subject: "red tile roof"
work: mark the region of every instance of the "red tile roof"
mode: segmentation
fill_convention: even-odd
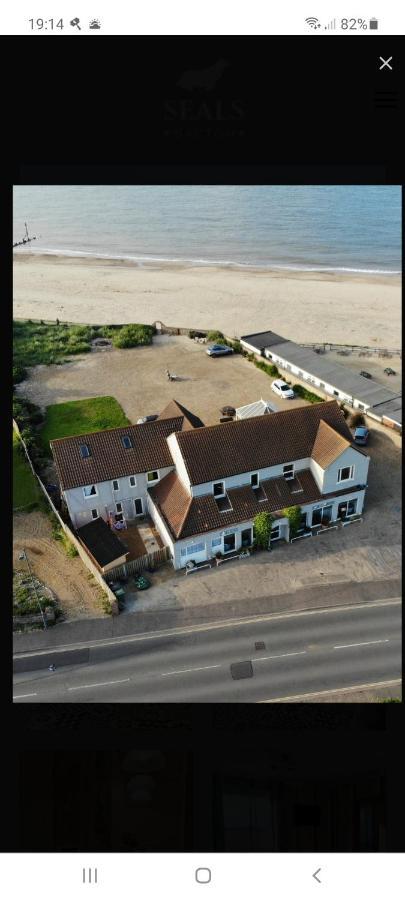
[[[181,430],[189,430],[193,428],[197,428],[204,427],[204,424],[201,419],[192,413],[182,405],[175,400],[173,398],[163,410],[158,417],[158,420],[183,416],[184,418],[183,424]]]
[[[249,484],[238,488],[230,489],[226,491],[232,507],[229,511],[220,512],[216,500],[212,494],[191,498],[186,489],[175,472],[169,473],[158,485],[148,490],[153,502],[161,514],[175,539],[184,538],[218,529],[226,528],[240,522],[252,520],[261,511],[276,512],[286,507],[318,501],[323,498],[309,469],[298,471],[293,484],[282,477],[261,481],[265,499],[261,501]]]
[[[230,476],[310,457],[314,446],[321,419],[337,432],[336,443],[343,437],[350,445],[352,436],[337,401],[327,401],[309,406],[298,407],[274,413],[270,415],[215,425],[196,430],[180,432],[176,436],[192,486]]]
[[[167,442],[167,437],[174,432],[180,430],[183,424],[183,417],[170,418],[137,425],[133,425],[54,440],[50,442],[62,491],[81,486],[106,481],[121,477],[167,467],[175,466]],[[82,460],[79,447],[85,444],[88,446],[91,455]],[[123,448],[122,439],[127,434],[133,446],[128,449]]]

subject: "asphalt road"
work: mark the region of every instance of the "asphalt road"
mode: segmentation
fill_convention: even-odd
[[[399,598],[353,607],[264,616],[238,622],[189,627],[175,633],[164,632],[93,643],[59,652],[55,650],[20,657],[14,680],[14,701],[23,702],[256,702],[359,685],[373,684],[399,678],[401,674],[401,603]],[[50,673],[47,666],[53,662],[57,669]],[[21,671],[25,663],[31,671]]]

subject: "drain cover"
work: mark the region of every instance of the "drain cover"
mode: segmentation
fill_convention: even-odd
[[[251,660],[247,661],[231,664],[230,669],[232,678],[236,680],[239,679],[248,678],[253,676],[253,670]]]
[[[257,641],[259,642],[255,642],[255,649],[256,651],[261,650],[265,650],[265,643],[261,641]]]

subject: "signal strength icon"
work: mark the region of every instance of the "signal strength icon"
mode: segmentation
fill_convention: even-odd
[[[305,21],[311,28],[316,29],[321,27],[321,23],[319,22],[318,18],[314,17],[309,17],[305,19]]]
[[[325,30],[335,30],[336,28],[336,19],[332,19],[326,27],[325,25]]]

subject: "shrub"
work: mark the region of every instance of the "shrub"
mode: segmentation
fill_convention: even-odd
[[[17,384],[26,379],[27,377],[27,372],[25,368],[19,364],[15,364],[17,365],[13,365],[13,385]]]
[[[350,420],[350,425],[351,427],[355,427],[363,425],[365,425],[365,418],[363,414],[358,412],[352,414]]]
[[[78,552],[75,546],[67,539],[65,541],[65,546],[66,552],[68,557],[73,558],[77,556],[78,556]]]
[[[314,403],[323,402],[323,398],[315,394],[308,390],[300,384],[294,384],[293,387],[294,393],[299,396],[306,400],[310,403]]]
[[[206,338],[207,336],[207,341],[212,342],[219,343],[224,341],[224,336],[222,332],[213,330],[208,332]]]
[[[242,348],[241,344],[239,340],[235,340],[237,341],[230,342],[230,344],[232,347],[235,353],[242,353]]]
[[[253,523],[255,539],[257,546],[263,549],[268,549],[269,545],[272,526],[274,518],[269,512],[265,511],[257,514],[255,517]]]
[[[295,536],[298,530],[301,518],[301,506],[295,506],[293,507],[285,508],[282,512],[283,516],[287,518],[289,523],[290,538]]]
[[[190,330],[188,334],[188,335],[190,339],[194,339],[196,332],[194,330]]]
[[[149,326],[131,324],[122,327],[118,335],[114,335],[113,340],[114,345],[118,348],[128,348],[140,345],[148,345],[152,343],[153,329]]]

